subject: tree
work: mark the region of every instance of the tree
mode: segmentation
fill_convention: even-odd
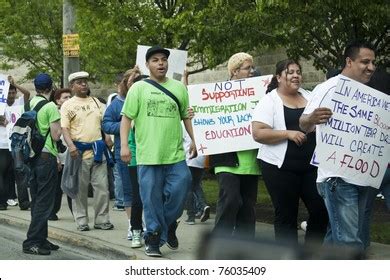
[[[76,22],[80,36],[80,60],[82,69],[92,72],[96,79],[102,81],[110,81],[117,73],[135,65],[137,44],[152,45],[159,44],[165,47],[188,50],[191,58],[189,64],[193,73],[213,67],[223,62],[234,52],[252,50],[255,46],[268,44],[267,38],[273,38],[261,32],[256,23],[259,19],[259,15],[256,11],[256,1],[252,0],[235,1],[205,0],[194,1],[187,0],[72,0],[77,12]],[[41,1],[37,0],[24,1],[10,0],[3,0],[3,16],[0,20],[1,27],[0,44],[5,61],[1,68],[11,67],[13,62],[27,63],[29,71],[26,78],[32,78],[38,71],[47,71],[59,80],[62,75],[62,1],[58,0]]]
[[[94,74],[98,81],[111,81],[116,74],[133,66],[135,62],[137,45],[152,45],[159,44],[165,47],[187,50],[190,58],[189,65],[192,73],[211,68],[225,61],[234,53],[239,51],[254,52],[265,47],[272,48],[278,46],[285,47],[290,57],[312,59],[316,67],[324,70],[341,66],[343,61],[342,52],[347,42],[353,39],[362,39],[373,43],[376,49],[379,64],[389,66],[389,0],[372,0],[369,4],[361,0],[340,1],[334,0],[197,0],[72,0],[77,12],[77,25],[80,36],[81,59],[81,67]],[[0,0],[3,14],[0,20],[0,47],[5,61],[3,68],[13,62],[27,63],[29,70],[27,78],[31,78],[39,71],[47,71],[59,80],[62,75],[62,0],[30,1]]]
[[[185,50],[189,52],[191,73],[199,72],[217,65],[225,61],[233,53],[239,51],[249,51],[260,45],[271,44],[270,36],[263,32],[256,24],[261,17],[256,11],[256,1],[250,0],[236,1],[149,0],[140,1],[134,0],[113,0],[107,1],[75,0],[74,4],[78,9],[78,26],[80,31],[81,47],[84,59],[89,70],[104,79],[109,77],[118,72],[133,66],[135,62],[137,45],[161,45],[165,47]]]
[[[262,23],[270,28],[282,31],[277,35],[281,44],[285,46],[290,57],[302,57],[306,59],[313,59],[316,67],[323,70],[342,67],[344,62],[342,54],[347,43],[356,40],[363,40],[372,43],[376,51],[378,64],[389,68],[390,56],[390,17],[390,5],[388,0],[374,0],[369,2],[358,0],[343,1],[333,0],[290,0],[286,1],[270,0],[266,0],[257,2],[257,9],[263,14]]]
[[[2,56],[4,60],[2,64],[3,69],[11,68],[13,63],[21,63],[26,65],[28,69],[27,78],[32,78],[39,72],[47,72],[51,74],[55,80],[60,81],[62,76],[62,0],[54,0],[40,1],[36,0],[28,1],[4,0],[1,2],[2,12],[2,16],[0,19],[1,32],[0,33],[0,48],[2,52]]]

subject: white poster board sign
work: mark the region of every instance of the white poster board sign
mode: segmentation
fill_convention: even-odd
[[[186,68],[187,58],[188,53],[186,51],[174,49],[170,49],[166,48],[171,52],[168,59],[168,68],[167,77],[175,79],[180,81],[183,75]],[[145,56],[147,51],[151,46],[138,45],[137,50],[136,64],[138,65],[140,70],[142,74],[149,75],[150,73],[148,69],[145,64]]]
[[[316,158],[321,168],[326,170],[337,176],[348,179],[350,183],[363,186],[370,186],[379,188],[390,159],[390,97],[385,94],[353,80],[340,75],[340,79],[332,96],[326,99],[331,100],[327,106],[334,112],[327,124],[321,125],[319,136],[317,139]]]
[[[10,85],[8,81],[7,76],[0,74],[0,115],[4,115],[6,104],[7,106],[7,100],[9,88],[9,84]]]
[[[253,140],[251,124],[252,120],[252,112],[261,98],[265,95],[266,89],[273,75],[266,76],[256,77],[246,79],[212,83],[193,85],[188,86],[191,107],[194,109],[195,116],[192,121],[194,133],[199,155],[207,155],[246,150],[259,148],[259,144]]]

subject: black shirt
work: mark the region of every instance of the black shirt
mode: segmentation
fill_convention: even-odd
[[[307,140],[300,147],[294,142],[288,139],[288,145],[284,161],[281,169],[296,170],[304,170],[310,168],[316,168],[309,164],[314,151],[316,144],[315,133],[310,133],[305,136],[307,136]],[[302,131],[299,126],[299,119],[303,112],[305,108],[291,108],[284,106],[284,112],[286,128],[288,130]]]

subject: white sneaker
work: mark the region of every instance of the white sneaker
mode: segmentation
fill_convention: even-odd
[[[141,234],[141,230],[134,230],[132,233],[132,241],[131,248],[138,248],[142,247],[142,243],[141,238],[142,240]]]
[[[128,229],[127,238],[128,240],[132,240],[132,236],[133,234],[131,228],[131,226],[129,226]]]
[[[300,224],[301,229],[305,232],[306,232],[307,227],[307,223],[308,222],[304,221]]]
[[[384,197],[382,193],[379,193],[375,196],[380,199],[384,199]]]
[[[17,206],[18,204],[18,202],[16,200],[12,199],[8,199],[7,202],[8,206]]]

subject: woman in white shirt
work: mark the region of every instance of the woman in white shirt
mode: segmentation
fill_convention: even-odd
[[[264,181],[271,198],[275,211],[275,240],[280,241],[298,242],[297,229],[297,219],[299,203],[299,198],[303,201],[309,213],[306,240],[311,240],[321,242],[326,232],[328,217],[324,203],[322,199],[317,192],[316,185],[317,169],[309,163],[315,147],[315,133],[306,135],[299,129],[299,118],[307,104],[308,92],[300,88],[302,80],[301,66],[294,60],[288,59],[280,62],[276,65],[276,72],[268,88],[266,96],[261,99],[254,111],[252,126],[254,140],[261,144],[258,153]]]

